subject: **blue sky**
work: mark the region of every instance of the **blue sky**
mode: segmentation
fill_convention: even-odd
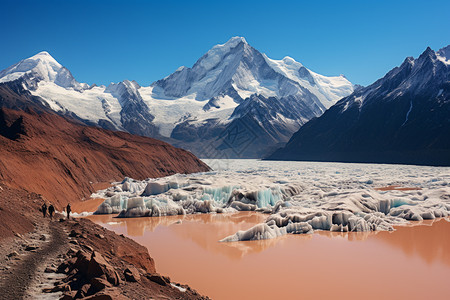
[[[190,66],[215,44],[223,43],[233,36],[244,36],[250,45],[274,59],[290,56],[302,63],[308,68],[323,75],[336,75],[343,74],[354,83],[368,85],[402,62],[408,56],[418,57],[428,45],[435,50],[450,44],[450,1],[325,1],[110,1],[36,1],[0,0],[0,23],[2,30],[0,48],[0,69],[4,69],[22,59],[44,50],[48,51],[62,64],[67,67],[79,82],[106,84],[132,78],[142,85],[147,85],[170,74],[182,65]]]

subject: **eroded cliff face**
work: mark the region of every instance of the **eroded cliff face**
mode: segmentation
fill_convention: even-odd
[[[23,188],[31,192],[36,192],[55,204],[60,209],[69,202],[76,202],[89,197],[94,190],[92,183],[121,180],[127,176],[138,179],[166,176],[177,173],[189,173],[207,171],[209,167],[189,152],[172,146],[164,142],[155,139],[81,125],[76,122],[62,117],[50,112],[42,112],[36,113],[33,109],[17,110],[2,108],[0,112],[0,180],[13,188]]]

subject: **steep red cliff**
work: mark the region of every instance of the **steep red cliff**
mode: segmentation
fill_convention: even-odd
[[[75,202],[88,197],[94,190],[91,183],[122,180],[126,176],[138,179],[165,176],[177,173],[190,173],[210,170],[210,168],[189,152],[172,146],[164,142],[150,138],[97,128],[84,126],[55,114],[47,112],[37,113],[30,109],[25,111],[2,108],[0,112],[0,181],[14,188],[21,188],[38,193],[61,209],[68,202]]]

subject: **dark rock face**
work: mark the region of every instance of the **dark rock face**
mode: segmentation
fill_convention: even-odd
[[[393,69],[384,77],[368,87],[359,89],[351,95],[341,100],[321,116],[308,122],[295,134],[284,148],[278,150],[267,158],[274,160],[299,160],[384,163],[437,165],[450,165],[450,65],[442,55],[448,47],[436,52],[428,48],[418,59],[407,58],[401,66]]]
[[[123,128],[132,134],[136,134],[144,136],[158,137],[158,130],[152,122],[155,117],[149,112],[149,108],[144,102],[138,91],[139,85],[134,81],[126,80],[117,84],[112,84],[105,90],[112,93],[119,101],[123,109],[120,111],[121,121]]]
[[[292,134],[310,118],[321,115],[324,107],[314,102],[306,103],[307,95],[311,95],[311,100],[314,96],[305,89],[302,97],[291,95],[283,98],[267,97],[260,95],[253,95],[237,106],[232,115],[230,122],[225,123],[218,119],[208,119],[201,126],[194,124],[189,120],[181,123],[174,128],[171,137],[176,140],[175,145],[187,148],[203,157],[214,158],[258,158],[266,156],[288,141]],[[286,118],[293,121],[285,123]]]

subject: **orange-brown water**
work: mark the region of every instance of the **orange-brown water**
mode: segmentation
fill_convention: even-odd
[[[189,284],[200,292],[216,299],[429,299],[448,299],[450,291],[450,224],[446,219],[434,222],[422,222],[420,226],[397,227],[396,232],[358,233],[337,233],[321,232],[310,235],[290,235],[271,240],[229,243],[217,242],[224,237],[262,222],[266,216],[260,214],[243,212],[230,215],[200,215],[173,217],[127,219],[115,219],[110,216],[90,216],[92,220],[108,228],[131,237],[148,248],[156,263],[157,271],[170,276],[175,281]]]

